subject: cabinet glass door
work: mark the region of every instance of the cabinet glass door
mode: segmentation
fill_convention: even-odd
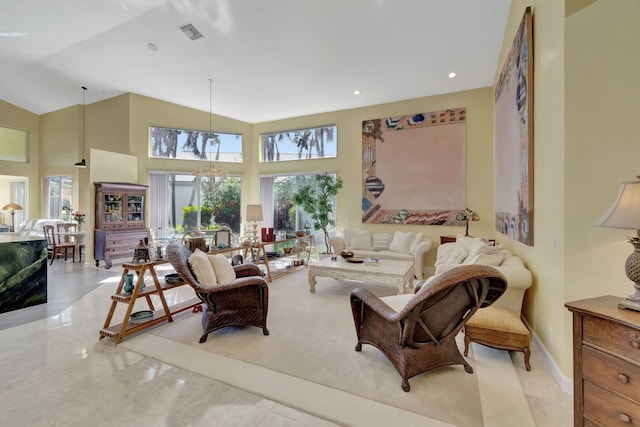
[[[123,196],[120,194],[104,194],[104,214],[103,223],[123,222]]]
[[[127,195],[127,221],[141,222],[144,221],[144,196],[140,195]]]

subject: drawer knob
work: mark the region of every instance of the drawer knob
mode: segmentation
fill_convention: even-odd
[[[636,340],[632,340],[634,341],[631,341],[631,346],[636,349],[640,348],[640,342]]]
[[[619,420],[625,423],[630,423],[631,421],[631,420],[630,416],[624,413],[620,413],[619,416]]]
[[[624,374],[619,374],[618,373],[617,378],[621,383],[626,384],[629,382],[629,377]]]

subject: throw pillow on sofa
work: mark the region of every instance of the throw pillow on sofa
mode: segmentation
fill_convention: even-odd
[[[394,252],[406,254],[410,254],[410,250],[412,242],[415,237],[414,233],[409,232],[407,233],[399,231],[395,231],[392,239],[389,245],[389,250]]]
[[[504,260],[506,255],[503,251],[499,253],[491,254],[477,254],[476,256],[468,258],[464,263],[467,264],[479,265],[492,266],[500,266]]]
[[[371,250],[371,235],[369,230],[352,230],[351,233],[350,245],[349,248],[353,250]]]
[[[388,250],[391,239],[391,235],[387,233],[375,233],[372,237],[372,250],[379,251]]]

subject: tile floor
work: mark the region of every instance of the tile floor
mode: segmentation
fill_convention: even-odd
[[[156,360],[97,339],[108,308],[109,298],[119,279],[119,265],[107,270],[93,266],[56,261],[49,269],[49,300],[47,304],[0,315],[0,368],[0,425],[7,426],[141,426],[328,426],[335,424],[261,396]],[[560,391],[543,364],[539,351],[534,348],[532,354],[532,373],[522,370],[521,353],[511,355],[537,426],[570,426],[572,422],[572,397]],[[359,425],[380,425],[374,409]],[[421,425],[445,425],[434,420]]]

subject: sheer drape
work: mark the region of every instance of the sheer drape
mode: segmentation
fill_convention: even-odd
[[[162,231],[169,227],[169,213],[170,205],[169,178],[168,174],[158,173],[151,173],[149,176],[150,187],[149,188],[149,226],[156,236],[160,235]]]

